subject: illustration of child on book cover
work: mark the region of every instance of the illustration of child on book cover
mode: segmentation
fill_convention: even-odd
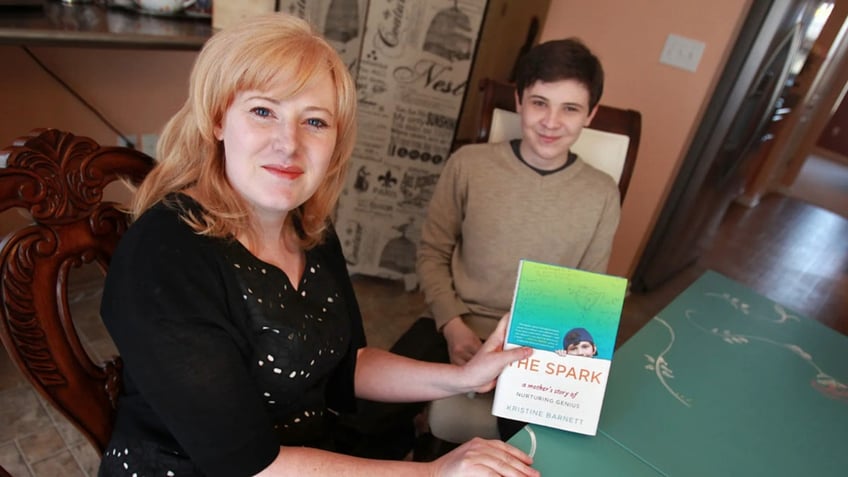
[[[563,356],[570,355],[588,357],[593,357],[597,356],[597,347],[593,338],[589,331],[581,327],[571,329],[565,333],[563,340],[563,349],[555,351],[558,355]]]

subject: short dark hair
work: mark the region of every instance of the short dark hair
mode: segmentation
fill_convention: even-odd
[[[538,81],[553,82],[570,79],[576,80],[584,85],[589,92],[589,106],[591,110],[598,104],[603,91],[604,75],[602,66],[597,57],[577,38],[554,40],[542,43],[534,47],[519,59],[516,74],[516,85],[519,102],[523,100],[523,93],[526,88],[531,86]]]
[[[574,345],[584,341],[594,344],[594,340],[590,333],[585,328],[580,327],[569,330],[565,335],[563,341],[563,348],[566,349],[571,345]]]

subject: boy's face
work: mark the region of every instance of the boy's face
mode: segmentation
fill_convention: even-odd
[[[516,105],[522,124],[522,139],[520,149],[523,159],[532,166],[542,170],[551,170],[559,168],[566,163],[570,147],[576,142],[583,128],[589,124],[598,108],[589,109],[589,92],[585,85],[576,80],[567,79],[553,82],[538,81],[524,89],[522,101]]]
[[[596,348],[594,344],[588,341],[579,341],[581,342],[570,344],[565,352],[570,355],[575,355],[587,357],[591,357],[595,356],[596,352]]]

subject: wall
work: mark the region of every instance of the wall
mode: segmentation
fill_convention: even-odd
[[[191,51],[168,51],[30,47],[35,56],[97,109],[119,129],[127,133],[158,133],[166,121],[184,101],[187,93],[188,75],[197,52]],[[105,144],[116,144],[116,135],[36,64],[21,47],[3,46],[0,50],[0,61],[6,73],[0,77],[3,114],[0,114],[0,144],[7,144],[14,138],[34,128],[48,126],[67,129],[87,135]]]
[[[169,117],[181,106],[187,95],[188,76],[197,51],[163,51],[42,47],[31,47],[30,51],[44,64],[98,110],[118,129],[127,134],[158,134]],[[35,128],[54,127],[90,137],[104,145],[117,145],[117,135],[37,64],[20,46],[0,46],[0,59],[4,72],[0,79],[0,147],[10,144],[13,140]],[[16,225],[21,220],[19,213],[4,214],[0,230],[0,236]]]
[[[642,115],[642,134],[637,162],[622,212],[622,220],[615,241],[609,272],[627,277],[633,272],[679,166],[706,106],[733,42],[750,4],[750,0],[717,0],[709,2],[698,0],[596,0],[589,2],[578,0],[552,0],[541,36],[541,41],[572,36],[579,37],[598,55],[604,66],[606,74],[605,90],[601,102],[613,106],[638,110]],[[681,70],[659,63],[659,57],[669,33],[705,42],[706,47],[696,72]]]

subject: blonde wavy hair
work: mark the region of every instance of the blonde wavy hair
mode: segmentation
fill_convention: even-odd
[[[248,18],[213,35],[199,53],[191,73],[188,98],[182,107],[166,124],[157,146],[157,164],[135,193],[130,209],[134,219],[170,194],[191,189],[191,195],[205,208],[201,215],[185,217],[186,222],[199,234],[220,237],[253,236],[248,204],[232,187],[226,178],[222,143],[216,139],[214,132],[238,92],[266,87],[275,79],[286,78],[292,95],[297,94],[322,72],[329,71],[337,96],[336,113],[337,139],[326,177],[313,196],[288,215],[282,232],[292,233],[301,246],[308,249],[321,242],[343,186],[356,135],[356,89],[347,67],[333,48],[303,20],[283,13],[273,13]]]

